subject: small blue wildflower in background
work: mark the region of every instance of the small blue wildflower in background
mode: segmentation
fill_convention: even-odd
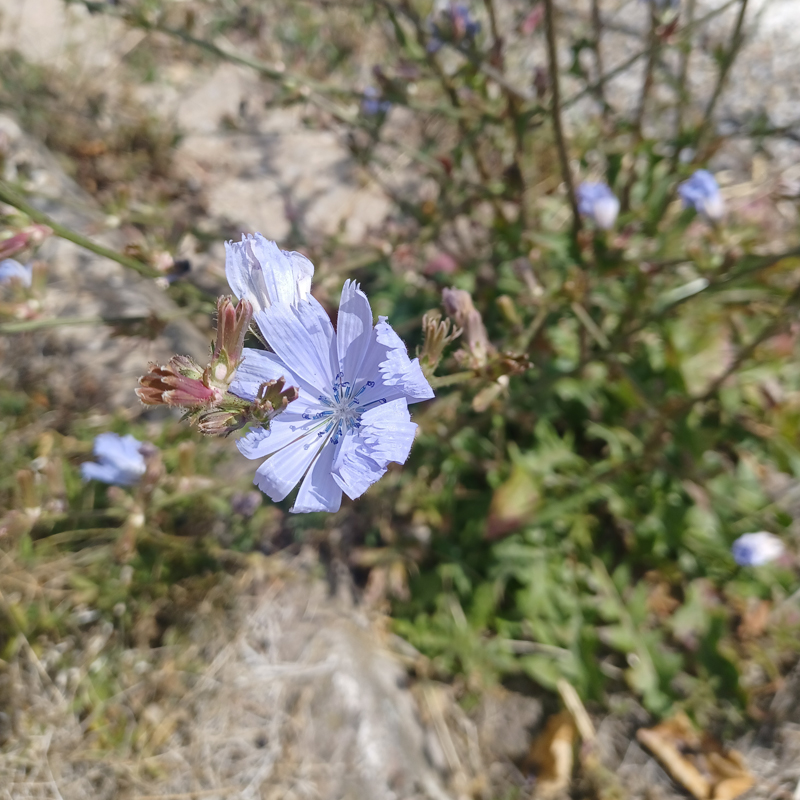
[[[31,265],[24,266],[15,260],[10,258],[0,261],[0,284],[9,283],[14,280],[19,281],[24,287],[29,288],[32,283],[32,269]]]
[[[763,565],[773,561],[778,558],[785,552],[785,548],[781,540],[776,536],[770,533],[762,531],[742,535],[732,544],[732,554],[737,564],[750,567]]]
[[[719,221],[724,214],[724,202],[717,182],[713,175],[704,168],[695,172],[689,179],[678,186],[678,192],[686,208],[691,207],[711,221]]]
[[[458,43],[465,41],[470,44],[474,43],[475,39],[481,28],[480,23],[472,19],[469,10],[464,4],[451,2],[448,7],[440,11],[437,20],[432,20],[428,23],[431,34],[427,47],[428,53],[435,53],[440,49],[445,41],[451,41]]]
[[[364,90],[361,106],[362,113],[368,116],[374,116],[388,113],[391,109],[392,103],[387,100],[383,99],[381,93],[375,88],[370,86]]]
[[[265,428],[256,427],[236,443],[248,459],[267,458],[256,471],[254,483],[275,502],[281,501],[301,482],[292,512],[338,511],[344,493],[355,500],[386,473],[389,462],[402,463],[407,459],[417,426],[409,420],[408,403],[433,398],[433,391],[424,376],[417,359],[410,360],[405,346],[383,316],[375,326],[368,299],[355,282],[346,281],[342,290],[336,331],[322,305],[310,294],[297,292],[296,299],[282,300],[271,296],[272,303],[253,316],[272,351],[246,349],[230,391],[252,402],[265,382],[282,378],[299,389],[298,397]],[[245,251],[252,239],[228,244],[228,273],[240,278],[242,266],[256,269],[270,284],[285,285],[296,279],[290,262],[276,246],[261,249],[270,258],[254,266]]]
[[[93,453],[98,462],[86,462],[81,465],[82,478],[86,481],[95,480],[112,485],[129,486],[137,483],[146,471],[145,459],[141,451],[142,443],[131,435],[121,436],[115,433],[107,432],[98,435],[95,439]]]
[[[680,5],[680,0],[640,0],[640,2],[647,2],[651,5],[660,10],[667,8],[678,9]]]
[[[620,207],[620,203],[607,184],[600,182],[584,182],[578,186],[577,191],[578,207],[581,214],[592,219],[599,228],[607,230],[614,226]]]

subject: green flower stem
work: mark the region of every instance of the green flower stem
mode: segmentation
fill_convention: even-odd
[[[78,233],[57,222],[45,213],[40,211],[29,203],[4,181],[0,180],[0,201],[5,203],[17,209],[34,221],[47,226],[58,236],[96,254],[114,261],[147,277],[156,277],[160,275],[158,271],[146,264],[98,244]]]
[[[428,380],[433,389],[464,383],[476,377],[474,371],[469,370],[445,376],[437,377],[432,377]]]
[[[572,225],[573,237],[576,241],[575,250],[578,251],[577,242],[577,237],[582,227],[575,188],[570,166],[565,135],[563,130],[559,75],[555,25],[555,15],[553,0],[544,0],[546,21],[548,58],[552,98],[551,105],[552,124],[561,167],[562,177],[567,189],[568,200],[572,213]]]
[[[27,332],[57,327],[68,326],[96,325],[100,324],[109,325],[122,325],[135,322],[144,322],[154,317],[151,315],[139,316],[117,317],[62,317],[27,320],[0,324],[0,334],[11,334]],[[160,321],[168,321],[190,315],[191,311],[187,309],[173,313],[155,316]]]

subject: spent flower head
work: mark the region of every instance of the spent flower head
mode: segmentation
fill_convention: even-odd
[[[703,168],[695,172],[688,180],[678,185],[678,192],[686,208],[691,207],[711,221],[716,223],[723,217],[725,209],[724,203],[718,183],[712,174]]]
[[[736,563],[742,566],[762,566],[779,558],[785,551],[785,545],[776,535],[763,531],[741,535],[732,545],[732,554]]]
[[[608,185],[602,182],[583,182],[577,188],[578,208],[581,214],[593,220],[598,227],[604,230],[612,229],[620,209],[620,202]]]
[[[146,471],[147,465],[142,449],[144,444],[130,435],[122,436],[109,432],[98,434],[94,441],[93,452],[97,462],[86,462],[81,465],[81,474],[84,481],[94,480],[113,485],[130,486],[138,483]]]

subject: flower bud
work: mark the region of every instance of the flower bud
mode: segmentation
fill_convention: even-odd
[[[47,226],[40,224],[32,224],[11,237],[0,240],[0,260],[10,257],[29,247],[35,247],[42,243],[48,236],[52,235],[52,230]]]
[[[281,378],[261,384],[256,399],[251,402],[228,393],[225,397],[216,403],[214,408],[202,411],[197,416],[197,425],[203,434],[226,436],[250,423],[256,423],[266,428],[271,420],[300,395],[296,387],[285,388],[285,380]]]
[[[231,297],[220,297],[217,306],[218,316],[216,341],[210,365],[210,375],[213,382],[222,388],[227,389],[241,360],[244,340],[253,315],[253,306],[248,300],[241,300],[235,307]]]
[[[141,387],[135,390],[138,397],[146,405],[165,405],[189,408],[201,406],[206,407],[220,400],[225,391],[210,384],[208,369],[204,370],[189,356],[174,356],[166,366],[161,367],[154,363],[150,363],[150,372],[138,379]]]
[[[471,358],[474,367],[483,367],[487,362],[489,353],[493,351],[481,315],[475,307],[468,291],[451,288],[445,288],[442,293],[443,304],[446,312],[463,331],[467,351]]]

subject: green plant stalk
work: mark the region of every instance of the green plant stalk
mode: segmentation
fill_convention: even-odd
[[[621,212],[627,212],[630,207],[630,195],[636,179],[636,155],[643,138],[643,126],[649,98],[653,86],[655,67],[660,50],[660,46],[657,31],[659,22],[656,9],[651,4],[650,9],[650,24],[648,34],[648,55],[635,117],[633,123],[633,141],[630,148],[633,158],[629,175],[622,190],[620,200]]]
[[[748,0],[740,0],[740,7],[728,49],[722,61],[713,93],[706,107],[701,125],[697,133],[695,141],[698,149],[710,130],[714,111],[724,89],[732,66],[744,40],[742,29],[748,5]]]
[[[681,150],[679,143],[682,137],[685,111],[690,99],[688,87],[688,75],[692,49],[692,28],[696,11],[696,0],[688,0],[686,7],[687,23],[682,32],[680,48],[680,63],[676,89],[677,95],[676,115],[674,132],[675,148],[671,161],[671,171],[675,171],[678,164]]]
[[[428,380],[432,388],[436,389],[466,382],[476,377],[474,371],[470,370],[456,373],[449,375],[438,377],[434,376]]]
[[[158,271],[146,264],[98,244],[54,220],[48,215],[40,211],[25,200],[10,186],[0,179],[0,201],[12,206],[23,213],[35,222],[46,225],[58,236],[96,254],[114,261],[147,277],[156,277],[160,275]]]
[[[593,30],[592,47],[598,79],[604,74],[604,65],[601,48],[601,42],[603,30],[603,24],[600,9],[600,0],[592,0],[591,12],[592,18],[592,26]],[[611,109],[604,92],[604,83],[599,82],[595,84],[595,94],[598,102],[601,106],[603,116],[606,117]]]
[[[27,320],[0,324],[0,334],[14,334],[58,327],[90,325],[121,325],[134,322],[142,322],[152,318],[152,315],[140,316],[116,317],[62,317]],[[168,321],[187,316],[192,312],[188,309],[156,317],[161,321]]]
[[[547,46],[552,98],[551,109],[553,128],[561,167],[562,177],[566,185],[568,198],[572,213],[572,229],[577,251],[577,238],[582,226],[573,179],[572,177],[561,115],[562,111],[561,107],[560,88],[553,0],[544,0],[547,32]]]
[[[645,48],[630,57],[596,81],[565,100],[562,105],[562,109],[566,109],[590,94],[595,93],[599,87],[626,71],[639,60],[649,54],[649,48]],[[723,5],[709,12],[702,17],[686,27],[686,31],[693,31],[712,19],[718,16],[740,0],[728,0]]]

